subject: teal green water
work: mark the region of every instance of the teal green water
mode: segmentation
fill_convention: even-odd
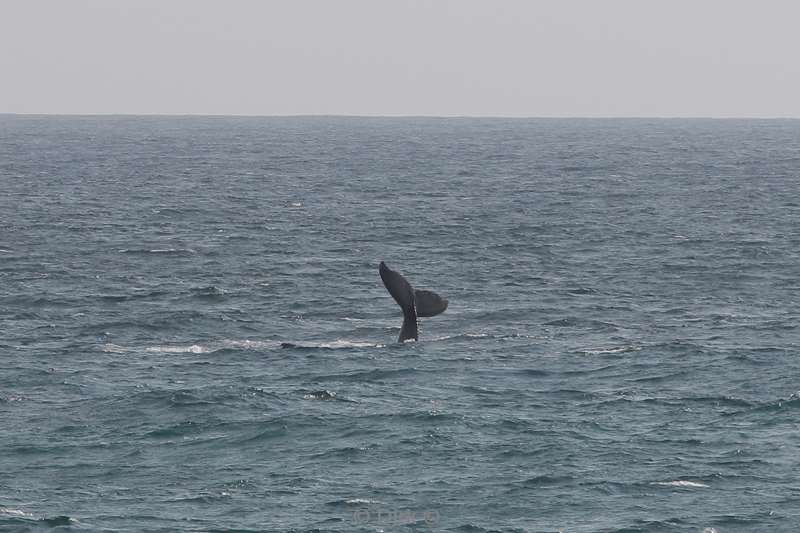
[[[795,531],[800,520],[798,309],[800,298],[800,121],[89,117],[0,116],[0,531],[243,531],[668,532]],[[421,321],[420,343],[395,344],[403,316],[377,277],[380,260],[451,300],[445,314]]]

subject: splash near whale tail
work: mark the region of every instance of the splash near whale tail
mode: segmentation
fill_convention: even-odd
[[[382,280],[387,290],[402,309],[404,318],[398,342],[403,342],[411,339],[418,340],[418,317],[431,317],[444,312],[448,305],[449,301],[431,290],[415,290],[407,280],[399,273],[392,270],[382,261],[379,266],[379,272]]]

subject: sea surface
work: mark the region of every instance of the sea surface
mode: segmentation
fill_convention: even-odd
[[[152,532],[707,532],[800,532],[800,120],[637,120],[375,118],[73,117],[0,115],[0,531]],[[418,287],[434,290],[451,301],[445,314],[421,320],[420,341],[397,344],[402,313],[383,286],[376,267],[382,259]]]

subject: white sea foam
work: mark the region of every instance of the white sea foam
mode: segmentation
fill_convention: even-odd
[[[691,481],[683,480],[674,480],[676,481],[662,482],[653,482],[652,485],[671,486],[681,487],[700,488],[707,488],[710,486],[705,484]]]
[[[163,353],[192,353],[199,354],[212,352],[214,350],[208,347],[195,344],[188,346],[151,346],[144,349],[148,352]]]
[[[383,348],[387,346],[385,344],[369,342],[347,340],[343,339],[338,339],[330,342],[289,342],[289,341],[280,343],[281,347],[288,348],[295,348],[312,349],[316,348],[331,349],[364,348]]]
[[[306,394],[302,397],[305,399],[312,400],[332,400],[336,398],[337,394],[335,391],[321,390],[323,391],[318,391],[311,393]]]
[[[203,344],[196,343],[189,345],[155,345],[143,347],[126,347],[114,344],[104,344],[99,348],[106,353],[126,353],[138,350],[143,350],[150,353],[171,354],[193,353],[198,354],[206,354],[226,349],[255,350],[269,350],[284,347],[307,348],[341,349],[354,348],[385,348],[385,344],[370,342],[339,339],[333,341],[316,343],[308,342],[289,342],[250,340],[223,339],[219,341]]]
[[[595,348],[580,350],[580,353],[587,355],[599,355],[608,354],[623,353],[637,351],[641,350],[641,347],[637,346],[629,345],[624,345],[622,346],[611,347],[605,348]]]
[[[118,253],[149,253],[158,254],[181,253],[188,253],[193,254],[197,252],[193,249],[189,248],[169,248],[147,249],[137,249],[121,248],[123,249],[118,249]]]
[[[126,348],[112,343],[103,344],[100,348],[103,352],[112,353],[125,353],[129,351]]]
[[[255,350],[260,349],[276,348],[281,344],[276,341],[241,340],[224,340],[220,343],[225,347],[247,349],[251,349]]]
[[[454,339],[459,339],[468,338],[466,339],[475,338],[489,338],[491,335],[484,333],[462,333],[464,334],[451,335],[439,337],[435,337],[427,340],[427,342],[442,341]]]
[[[22,396],[21,396],[10,394],[6,396],[0,396],[0,403],[5,402],[20,402],[26,399]]]
[[[13,509],[2,507],[0,507],[0,515],[14,516],[17,517],[33,518],[32,514],[17,509]]]
[[[163,353],[167,354],[192,353],[200,354],[209,353],[228,348],[249,350],[270,349],[278,348],[281,343],[276,341],[240,340],[225,339],[207,344],[175,345],[155,345],[143,347],[127,347],[111,343],[107,343],[100,346],[100,350],[104,352],[121,354],[143,349],[144,351],[152,353]]]
[[[325,342],[314,345],[309,345],[309,347],[316,347],[333,349],[346,348],[367,348],[372,347],[381,348],[386,346],[384,344],[367,342],[343,340],[342,338],[331,342]]]

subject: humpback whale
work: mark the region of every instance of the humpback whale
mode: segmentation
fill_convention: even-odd
[[[380,276],[387,290],[402,309],[404,318],[399,337],[398,342],[403,342],[410,339],[418,340],[418,317],[431,317],[444,312],[448,305],[448,300],[429,290],[414,289],[408,281],[399,273],[389,268],[382,260],[379,266]]]

